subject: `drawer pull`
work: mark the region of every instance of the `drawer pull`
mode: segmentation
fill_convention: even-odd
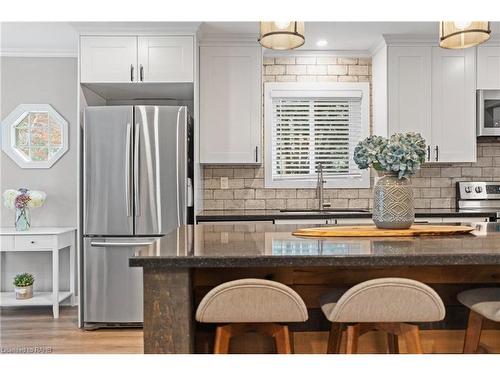
[[[31,243],[31,244],[35,244],[36,242],[32,240]]]

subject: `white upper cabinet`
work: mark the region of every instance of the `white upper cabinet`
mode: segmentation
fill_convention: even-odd
[[[477,49],[477,89],[491,89],[500,90],[500,45],[496,46],[479,46]]]
[[[137,77],[136,71],[137,55],[137,38],[133,36],[81,36],[80,44],[81,82],[88,83],[92,83],[96,82],[103,83],[128,82],[134,82]]]
[[[250,164],[261,163],[261,102],[262,98],[261,89],[262,51],[260,46],[202,46],[200,50],[200,140],[200,163],[225,164]]]
[[[432,133],[433,155],[434,161],[445,162],[475,162],[476,160],[475,93],[475,52],[473,48],[456,50],[445,49],[438,47],[432,47]]]
[[[389,47],[388,54],[388,117],[389,127],[388,135],[399,132],[419,132],[429,143],[431,138],[431,50],[427,47]]]
[[[172,36],[148,37],[138,37],[138,45],[139,81],[146,82],[193,82],[194,72],[194,38],[191,36]]]
[[[475,61],[475,49],[450,50],[428,45],[421,45],[402,46],[388,45],[387,52],[383,49],[376,53],[386,54],[387,62],[377,54],[374,60],[373,72],[374,76],[374,97],[384,95],[383,73],[387,71],[387,135],[399,132],[418,132],[424,137],[428,146],[427,162],[476,162],[475,89],[476,72]],[[380,134],[384,134],[382,121],[385,117],[379,113],[374,119],[374,127]],[[386,108],[377,108],[379,112]]]
[[[113,83],[136,82],[193,82],[194,74],[194,40],[193,36],[103,36],[82,36],[80,48],[81,83]]]

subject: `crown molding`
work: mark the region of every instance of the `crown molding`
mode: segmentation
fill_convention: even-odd
[[[0,57],[24,57],[47,58],[77,58],[78,56],[77,50],[61,50],[39,49],[17,48],[1,48],[0,53]]]
[[[258,40],[259,34],[253,34],[243,33],[245,34],[231,33],[217,34],[213,33],[207,34],[208,33],[199,32],[198,37],[199,43],[201,46],[220,45],[252,45],[259,46]]]
[[[280,51],[268,49],[264,49],[264,57],[284,57],[288,56],[293,57],[320,57],[324,56],[345,57],[370,57],[373,55],[367,50],[292,50]]]
[[[419,34],[383,34],[382,36],[385,41],[387,45],[399,46],[412,45],[422,45],[439,46],[439,35],[429,34],[425,35]]]
[[[142,23],[125,23],[121,22],[113,23],[92,23],[94,22],[82,23],[76,22],[70,24],[76,31],[79,35],[162,35],[196,35],[202,22],[190,22],[185,25],[178,23],[169,25],[168,23],[150,23],[146,22]]]
[[[387,44],[384,38],[382,36],[378,41],[373,44],[369,49],[370,54],[373,56],[378,53],[381,49],[387,46]]]

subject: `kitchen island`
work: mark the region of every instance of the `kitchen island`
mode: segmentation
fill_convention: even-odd
[[[290,233],[299,226],[260,223],[248,224],[229,224],[182,226],[137,253],[129,260],[130,267],[143,267],[144,283],[144,353],[195,353],[195,329],[194,314],[197,304],[204,294],[214,286],[230,280],[247,277],[265,278],[275,280],[291,286],[305,299],[308,309],[318,310],[318,296],[333,287],[346,287],[373,278],[394,276],[412,278],[426,283],[435,288],[447,305],[449,319],[445,323],[452,327],[463,326],[464,312],[457,317],[448,309],[448,305],[457,306],[454,297],[458,292],[475,286],[496,284],[500,279],[500,231],[500,226],[495,223],[470,224],[477,228],[472,234],[452,236],[401,238],[394,237],[374,238],[299,238]],[[312,313],[310,320],[315,316],[320,315]]]

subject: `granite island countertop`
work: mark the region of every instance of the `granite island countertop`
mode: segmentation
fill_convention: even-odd
[[[372,211],[365,210],[364,212],[360,211],[345,212],[317,211],[312,211],[304,212],[308,210],[293,212],[283,212],[279,210],[272,210],[258,209],[256,210],[206,210],[202,211],[196,215],[196,219],[197,223],[205,222],[226,221],[262,221],[306,219],[335,219],[348,218],[352,219],[365,218],[372,218]],[[489,217],[496,220],[497,212],[493,208],[491,212],[465,211],[458,211],[454,209],[416,209],[415,214],[416,218],[445,217],[482,217],[480,218]]]
[[[326,238],[303,238],[295,236],[291,232],[305,225],[278,225],[266,223],[184,225],[137,252],[129,261],[131,267],[168,268],[221,268],[244,267],[300,267],[335,266],[360,267],[415,266],[472,265],[500,265],[500,223],[481,223],[461,223],[477,228],[471,234],[448,236],[406,237],[348,237]]]

